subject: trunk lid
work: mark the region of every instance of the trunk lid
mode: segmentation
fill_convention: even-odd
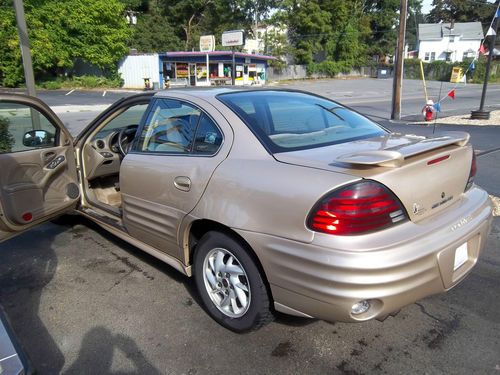
[[[465,189],[470,171],[473,150],[469,143],[469,134],[462,132],[448,132],[429,137],[393,133],[382,136],[312,149],[273,154],[275,158],[281,162],[326,170],[378,181],[393,191],[401,201],[412,221],[418,221],[436,214],[461,198]]]

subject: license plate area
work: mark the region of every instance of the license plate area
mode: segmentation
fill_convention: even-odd
[[[464,277],[471,269],[477,261],[479,251],[481,242],[481,237],[479,234],[469,238],[466,242],[459,243],[440,252],[437,257],[438,259],[439,268],[445,289],[448,289],[452,287]]]
[[[454,266],[453,270],[455,271],[463,265],[468,259],[468,246],[467,242],[456,248],[455,252],[454,261]]]

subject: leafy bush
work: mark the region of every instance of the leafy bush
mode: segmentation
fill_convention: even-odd
[[[423,64],[425,77],[426,80],[435,80],[449,82],[453,67],[462,67],[464,74],[469,67],[473,59],[467,59],[462,62],[457,62],[435,61]],[[483,83],[486,69],[486,58],[482,56],[477,60],[475,62],[475,70],[469,70],[467,74],[467,81],[475,83]],[[405,78],[412,79],[421,79],[420,60],[416,59],[406,59],[404,63],[404,72]],[[496,74],[497,68],[500,64],[496,61],[492,61],[490,73],[490,81],[493,82],[497,81]]]
[[[51,90],[55,90],[63,88],[65,89],[82,88],[86,89],[101,88],[118,88],[123,85],[123,81],[118,74],[112,74],[110,77],[86,75],[82,76],[77,76],[64,80],[60,78],[55,78],[57,79],[47,81],[43,81],[37,85],[37,87],[46,89]]]
[[[12,147],[14,144],[14,139],[12,135],[9,131],[9,127],[10,123],[8,119],[4,117],[0,117],[0,153],[11,152]]]
[[[42,87],[49,90],[57,90],[62,88],[62,84],[61,81],[57,80],[53,81],[42,82],[41,86]]]
[[[308,76],[317,75],[330,77],[334,77],[340,73],[348,73],[352,70],[353,66],[349,63],[345,61],[331,61],[327,60],[320,63],[312,63],[308,64],[306,68]]]
[[[122,79],[115,77],[109,78],[101,76],[93,76],[86,75],[82,76],[76,76],[71,80],[66,81],[64,84],[65,87],[76,88],[74,87],[85,88],[96,88],[101,87],[106,88],[112,88],[121,87],[123,83]]]

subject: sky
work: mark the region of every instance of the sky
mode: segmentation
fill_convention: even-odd
[[[422,13],[424,14],[428,14],[431,8],[432,2],[432,0],[423,0]]]

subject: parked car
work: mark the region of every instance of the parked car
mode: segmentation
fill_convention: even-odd
[[[272,320],[274,310],[294,315],[334,321],[359,322],[384,317],[421,298],[451,289],[469,274],[486,242],[492,219],[492,206],[487,193],[473,183],[477,165],[467,132],[451,132],[428,137],[392,133],[360,114],[326,98],[299,91],[214,89],[210,90],[181,90],[137,95],[118,101],[91,123],[75,140],[48,106],[36,98],[18,95],[0,95],[0,127],[3,122],[0,162],[0,239],[5,239],[72,209],[188,276],[193,276],[206,311],[221,325],[238,332],[256,329]]]

